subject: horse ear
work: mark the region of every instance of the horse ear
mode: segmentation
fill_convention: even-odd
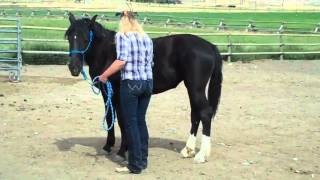
[[[99,15],[94,15],[91,20],[90,25],[90,29],[94,29],[94,25],[97,17]]]
[[[96,19],[98,15],[94,15],[91,20],[92,25],[94,22],[95,24]]]
[[[72,25],[76,20],[76,19],[72,13],[70,11],[69,16],[69,20]]]

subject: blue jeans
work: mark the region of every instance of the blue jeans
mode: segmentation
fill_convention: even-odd
[[[145,118],[146,113],[150,100],[152,92],[153,86],[153,80],[122,80],[120,87],[120,96],[121,112],[123,117],[124,123],[126,130],[128,146],[128,169],[133,173],[140,173],[143,168],[144,170],[147,166],[148,150],[148,144],[149,136]]]

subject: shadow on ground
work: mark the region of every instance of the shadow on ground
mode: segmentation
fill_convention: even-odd
[[[72,149],[75,145],[79,145],[87,147],[91,147],[95,149],[96,153],[97,154],[88,153],[85,155],[95,157],[104,156],[113,162],[121,164],[123,160],[119,159],[115,154],[119,147],[120,142],[120,138],[116,138],[116,142],[117,142],[113,148],[113,153],[108,153],[102,150],[102,148],[105,144],[106,138],[100,137],[71,137],[73,138],[61,139],[56,139],[55,145],[57,146],[60,151],[71,151]],[[149,139],[149,148],[160,148],[169,150],[178,153],[185,146],[185,142],[171,139],[162,138],[156,137],[154,137]]]

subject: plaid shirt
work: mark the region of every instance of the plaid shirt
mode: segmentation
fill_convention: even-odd
[[[153,51],[153,44],[151,40],[148,35],[141,36],[137,33],[133,32],[130,32],[125,34],[117,33],[115,37],[116,45],[117,59],[120,60],[127,61],[124,67],[121,71],[121,79],[123,80],[127,79],[132,80],[151,80],[152,78]]]

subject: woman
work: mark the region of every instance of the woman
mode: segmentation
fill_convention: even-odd
[[[139,174],[143,169],[147,168],[148,148],[148,138],[149,140],[148,130],[146,124],[145,116],[152,92],[153,84],[152,77],[153,49],[153,45],[152,41],[142,28],[134,17],[132,12],[125,11],[120,15],[119,30],[115,37],[116,43],[117,58],[109,68],[99,77],[100,81],[105,82],[113,74],[121,70],[120,97],[121,110],[123,114],[124,123],[127,132],[128,146],[128,167],[116,168],[116,172],[127,172]]]

